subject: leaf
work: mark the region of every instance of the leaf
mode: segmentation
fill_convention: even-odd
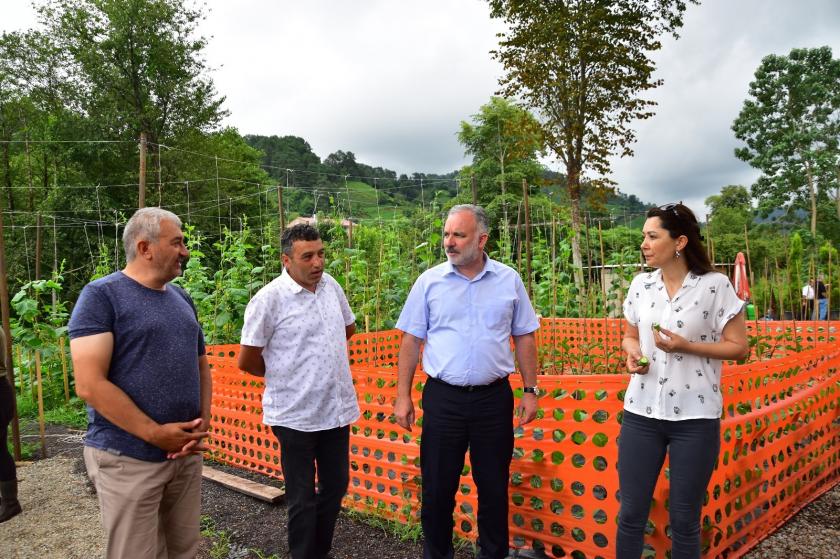
[[[227,312],[222,312],[217,315],[215,319],[214,323],[216,327],[224,327],[229,321],[230,323],[231,315]]]

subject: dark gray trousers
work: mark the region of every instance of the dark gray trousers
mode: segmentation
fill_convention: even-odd
[[[672,545],[672,559],[699,559],[701,553],[700,516],[706,490],[720,450],[720,419],[695,419],[675,421],[652,419],[625,411],[619,438],[618,466],[620,490],[620,507],[617,537],[617,559],[639,559],[643,550],[644,531],[648,518],[653,492],[667,451],[670,459],[670,481],[669,510]]]

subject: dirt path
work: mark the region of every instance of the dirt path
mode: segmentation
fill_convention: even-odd
[[[56,427],[49,440],[52,458],[36,461],[19,469],[20,495],[24,513],[0,525],[0,559],[91,559],[102,556],[102,538],[96,498],[84,472],[80,434]],[[268,505],[209,482],[204,482],[202,514],[212,518],[216,529],[229,538],[224,553],[213,547],[215,540],[205,539],[198,558],[205,559],[211,556],[232,559],[246,559],[272,556],[285,557],[285,507]],[[840,509],[840,484],[838,484],[746,555],[744,559],[787,559],[791,557],[806,557],[810,559],[834,559],[840,546],[840,525],[837,520]],[[337,527],[333,556],[338,559],[354,559],[361,556],[383,559],[414,559],[422,556],[421,545],[397,539],[342,513]],[[461,551],[457,559],[472,557],[465,551]]]
[[[98,504],[87,485],[87,476],[77,468],[78,460],[73,457],[58,456],[47,460],[38,461],[18,469],[19,485],[19,497],[24,513],[0,525],[0,557],[12,559],[79,558],[89,559],[102,556],[102,532],[100,525]]]

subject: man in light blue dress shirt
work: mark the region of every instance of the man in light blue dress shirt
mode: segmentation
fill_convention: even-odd
[[[490,258],[483,252],[488,238],[488,220],[483,208],[472,205],[455,205],[450,211],[444,227],[444,245],[448,261],[429,269],[415,281],[396,326],[404,332],[399,353],[398,393],[394,409],[397,423],[411,432],[416,417],[410,391],[423,342],[423,369],[429,376],[423,391],[423,417],[421,447],[422,499],[421,521],[424,532],[424,559],[452,559],[454,552],[452,541],[455,497],[468,448],[473,478],[478,490],[478,559],[501,559],[508,556],[508,484],[513,445],[513,393],[507,378],[514,370],[514,356],[509,343],[512,335],[525,390],[517,411],[520,425],[532,421],[537,411],[537,361],[535,332],[540,325],[518,272]]]

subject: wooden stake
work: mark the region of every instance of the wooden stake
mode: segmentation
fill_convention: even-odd
[[[827,278],[828,284],[826,285],[827,295],[827,317],[828,324],[826,330],[826,340],[828,341],[831,330],[831,294],[832,272],[832,268],[831,249],[828,252],[828,271]]]
[[[24,390],[23,367],[23,361],[21,348],[18,345],[15,349],[17,354],[17,359],[20,372],[20,379],[19,392],[21,396],[23,396]]]
[[[746,251],[747,265],[749,272],[749,277],[750,285],[754,287],[754,276],[751,261],[749,242],[749,237],[748,233],[747,224],[744,224],[745,247]]]
[[[34,278],[36,281],[41,279],[42,239],[41,215],[40,212],[36,214],[36,226],[35,256],[34,269],[35,273]]]
[[[521,274],[521,245],[522,247],[521,238],[521,211],[522,207],[521,202],[518,206],[517,211],[516,236],[516,252],[517,272]]]
[[[285,221],[283,205],[283,185],[278,185],[278,207],[279,229],[279,233],[278,238],[283,236],[282,235],[285,228]]]
[[[29,196],[28,203],[28,208],[30,212],[34,212],[34,195],[32,174],[30,154],[29,143],[29,135],[25,117],[24,118],[24,126],[26,127],[25,148],[28,176],[28,192]]]
[[[557,312],[557,293],[556,270],[557,263],[556,262],[556,217],[552,211],[551,234],[551,258],[552,270],[551,279],[552,301],[552,310],[550,314],[551,317],[555,317]]]
[[[65,401],[69,402],[70,398],[69,383],[69,378],[65,350],[65,339],[63,336],[59,338],[59,349],[62,368],[63,376],[63,380],[65,396]]]
[[[145,208],[146,167],[147,141],[146,131],[140,133],[139,174],[138,197],[138,208]]]
[[[162,170],[161,151],[161,147],[159,143],[157,146],[157,159],[158,167],[157,165],[158,185],[158,207],[162,207]]]
[[[379,273],[378,274],[378,280],[376,284],[376,289],[375,322],[374,326],[376,331],[379,331],[381,327],[380,319],[381,315],[381,295],[382,273],[381,273],[384,254],[384,243],[380,243],[379,257],[378,262]]]
[[[345,258],[346,267],[345,284],[344,288],[348,301],[351,297],[351,255],[348,253]],[[352,249],[353,224],[352,221],[348,220],[349,223],[347,241],[347,248]]]
[[[602,233],[602,225],[599,220],[598,224],[599,242],[600,246],[601,266],[601,283],[603,296],[604,314],[605,321],[604,326],[605,335],[607,330],[607,324],[606,320],[609,315],[607,295],[606,274],[606,263],[604,245]]]
[[[556,351],[557,331],[556,322],[553,318],[557,316],[557,282],[556,278],[557,274],[556,241],[556,217],[552,209],[551,234],[551,282],[552,306],[549,314],[551,327],[550,332],[551,347],[550,348],[551,368],[556,370]]]
[[[778,314],[780,320],[784,320],[784,296],[785,288],[783,287],[778,290],[779,316]],[[774,255],[774,260],[776,283],[781,283],[782,280],[780,278],[781,274],[778,262],[778,260]],[[793,310],[792,315],[793,317]]]
[[[53,216],[53,246],[54,250],[53,259],[53,273],[56,273],[58,269],[57,246],[57,233],[56,218],[57,217]],[[57,292],[53,290],[51,296],[53,312],[54,312],[57,304]]]
[[[37,400],[37,390],[35,380],[36,376],[36,372],[33,368],[34,361],[32,353],[26,352],[26,357],[28,364],[29,390],[30,400]]]
[[[530,217],[529,205],[528,184],[526,179],[522,179],[522,183],[524,208],[525,230],[526,260],[527,283],[526,288],[530,299],[533,300],[531,261],[532,256],[531,251],[531,240]]]
[[[36,350],[35,353],[35,367],[37,378],[37,393],[39,422],[39,428],[42,458],[47,458],[46,442],[45,435],[45,422],[43,396],[43,388],[40,356],[40,352]]]

